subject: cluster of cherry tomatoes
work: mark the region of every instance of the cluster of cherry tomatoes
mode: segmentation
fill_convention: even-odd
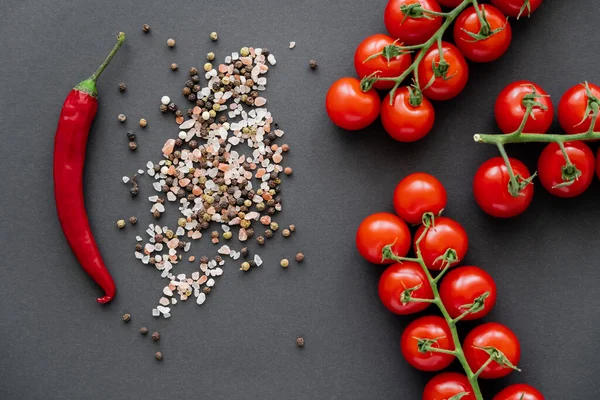
[[[566,160],[560,146],[554,142],[548,144],[542,152],[538,160],[537,173],[542,186],[553,195],[564,198],[570,198],[580,195],[589,188],[595,173],[600,180],[600,152],[596,158],[587,144],[581,141],[564,142],[565,151],[574,169],[569,170],[566,165]],[[546,134],[554,119],[554,107],[547,93],[538,85],[529,81],[519,81],[510,84],[499,94],[495,106],[496,121],[501,131],[507,135],[517,131],[524,120],[526,113],[526,95],[531,101],[533,93],[537,103],[525,123],[522,133]],[[529,207],[534,193],[534,186],[527,183],[516,197],[508,191],[510,177],[505,161],[500,157],[495,157],[484,163],[475,174],[473,185],[475,200],[486,213],[496,217],[507,218],[521,214]],[[566,91],[560,100],[558,108],[558,118],[561,128],[568,134],[579,134],[588,132],[591,126],[593,113],[600,107],[600,87],[590,83],[576,85]],[[525,164],[515,158],[509,158],[510,164],[515,176],[522,180],[531,180],[531,174]],[[600,117],[592,129],[596,132],[600,132]],[[571,180],[567,185],[564,180]]]
[[[420,263],[412,261],[397,263],[383,259],[382,252],[385,246],[392,244],[391,250],[397,257],[406,257],[411,248],[433,275],[445,267],[444,258],[453,267],[465,258],[468,248],[468,237],[461,225],[450,218],[438,216],[423,236],[425,225],[421,225],[416,231],[413,239],[408,225],[420,224],[425,213],[439,215],[446,206],[447,200],[446,190],[439,180],[427,173],[414,173],[400,181],[394,192],[393,203],[397,215],[389,213],[376,213],[364,219],[357,230],[356,245],[360,254],[368,261],[377,264],[390,264],[381,275],[378,291],[382,303],[390,311],[401,316],[421,312],[430,306],[430,302],[409,301],[405,298],[408,289],[411,299],[432,300],[438,283],[432,284]],[[488,273],[476,266],[462,266],[448,271],[443,277],[437,293],[452,320],[462,315],[462,320],[474,320],[486,316],[496,303],[497,289],[494,281]],[[417,318],[408,325],[402,335],[400,343],[402,354],[409,364],[422,371],[439,371],[449,366],[456,357],[452,354],[434,351],[422,352],[419,346],[420,341],[431,340],[436,348],[451,351],[455,350],[452,332],[446,319],[439,316],[430,315]],[[484,349],[498,349],[512,366],[516,366],[520,359],[520,344],[515,334],[508,328],[498,323],[490,322],[475,327],[465,338],[462,346],[466,360],[473,372],[478,371],[491,357]],[[467,393],[461,400],[474,400],[471,384],[464,374],[444,372],[432,378],[426,386],[423,395],[423,400],[434,400],[447,399],[462,393]],[[493,400],[544,400],[542,394],[529,385],[512,385],[496,395]],[[482,371],[479,377],[485,379],[501,378],[514,370],[493,360]],[[482,300],[484,306],[463,315],[475,303]],[[446,257],[449,248],[454,250],[453,257]]]
[[[349,130],[360,130],[371,124],[380,116],[384,128],[391,137],[402,142],[413,142],[426,136],[433,127],[435,116],[434,108],[430,100],[440,101],[452,99],[465,88],[470,70],[465,58],[475,62],[490,62],[500,57],[509,47],[512,37],[511,28],[506,16],[518,17],[524,10],[525,16],[538,8],[543,0],[492,0],[492,5],[478,5],[479,13],[472,4],[455,17],[453,32],[454,44],[441,40],[441,34],[448,27],[443,25],[447,14],[442,13],[442,7],[457,7],[462,4],[463,0],[389,0],[384,13],[385,25],[390,35],[378,34],[367,37],[356,49],[354,60],[355,71],[360,79],[377,77],[385,80],[376,80],[373,85],[375,89],[388,90],[393,89],[382,101],[378,93],[372,88],[364,91],[359,79],[349,77],[341,78],[330,87],[326,99],[326,109],[331,120],[340,127]],[[391,79],[400,77],[410,69],[413,75],[414,85],[397,87],[401,83]],[[426,52],[417,65],[413,65],[421,55],[422,50]],[[440,39],[439,44],[429,40],[435,37]],[[407,10],[414,10],[418,6],[416,15]],[[417,50],[414,61],[411,52]],[[482,26],[481,17],[488,26]]]

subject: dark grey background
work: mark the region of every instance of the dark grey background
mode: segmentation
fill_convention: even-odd
[[[495,131],[493,99],[507,83],[519,79],[533,79],[552,95],[555,104],[566,89],[582,80],[598,81],[598,4],[595,0],[546,1],[532,19],[514,23],[514,40],[506,55],[491,65],[472,65],[468,88],[454,101],[436,105],[436,128],[425,140],[409,145],[393,142],[378,124],[360,133],[347,133],[333,127],[324,112],[325,91],[336,78],[353,74],[352,59],[355,46],[367,35],[385,31],[382,18],[385,1],[145,1],[43,1],[3,0],[0,4],[0,70],[1,170],[5,178],[0,199],[0,237],[3,273],[0,282],[0,399],[157,399],[171,397],[223,399],[418,399],[429,376],[411,369],[401,357],[398,342],[403,327],[412,319],[392,316],[379,303],[376,288],[381,268],[366,264],[354,249],[354,230],[364,216],[377,211],[391,211],[391,195],[398,180],[417,169],[435,174],[445,185],[449,195],[448,214],[462,223],[472,239],[466,262],[482,266],[495,277],[499,291],[498,304],[485,320],[502,322],[514,330],[522,342],[521,372],[494,383],[482,383],[488,399],[506,384],[525,381],[539,388],[550,399],[584,400],[600,398],[597,354],[599,349],[598,234],[600,183],[594,182],[588,192],[572,201],[553,198],[537,185],[533,204],[524,216],[503,222],[488,217],[475,206],[470,183],[477,167],[497,150],[471,142],[473,133]],[[269,74],[268,106],[285,131],[292,150],[287,161],[296,171],[283,185],[284,209],[278,221],[298,225],[297,234],[285,242],[280,237],[262,251],[266,265],[250,274],[240,274],[232,261],[204,307],[184,303],[174,307],[172,320],[153,319],[149,312],[159,298],[163,282],[156,273],[133,258],[134,235],[150,222],[146,197],[152,192],[146,179],[140,196],[133,201],[120,179],[158,157],[163,140],[177,133],[172,121],[158,112],[159,97],[166,93],[182,104],[179,93],[190,65],[201,66],[208,50],[222,57],[246,45],[269,47],[279,61]],[[51,172],[53,137],[62,101],[72,86],[90,75],[114,41],[114,35],[122,29],[129,39],[99,83],[100,109],[90,137],[85,182],[86,201],[93,229],[119,290],[117,298],[105,308],[95,303],[98,288],[79,268],[60,232],[53,201]],[[131,155],[124,132],[144,116],[150,124],[138,134],[139,151]],[[525,160],[533,170],[541,146],[511,147],[509,153]],[[306,263],[283,270],[276,264],[282,256],[292,257],[298,251],[305,251]],[[137,214],[142,222],[134,229],[116,230],[115,220]],[[142,323],[163,334],[158,344],[137,334]],[[216,250],[204,240],[195,247],[195,255]],[[305,335],[307,346],[299,350],[294,343],[297,335]],[[115,120],[120,111],[130,117],[124,127]],[[309,59],[319,60],[319,69],[313,72],[306,67]],[[166,355],[161,365],[152,355],[158,348]],[[125,311],[134,317],[128,326],[119,320]],[[172,51],[164,44],[170,36],[178,41]],[[117,92],[119,81],[127,82],[127,94]],[[219,31],[219,42],[211,43],[207,34]],[[143,22],[152,25],[151,35],[141,33]],[[169,71],[170,62],[179,62],[180,72]],[[296,49],[287,49],[290,41],[297,41]],[[173,222],[173,212],[163,217]]]

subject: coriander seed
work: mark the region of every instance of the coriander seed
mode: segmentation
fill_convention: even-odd
[[[152,336],[151,336],[153,341],[158,341],[160,338],[160,334],[157,332],[153,332]]]
[[[117,221],[117,226],[119,229],[123,229],[126,225],[125,220],[122,219]]]
[[[167,41],[167,43],[168,47],[172,48],[174,47],[176,42],[175,41],[174,39],[170,38]]]
[[[168,106],[163,104],[162,103],[159,107],[160,111],[163,113],[168,111]]]
[[[149,25],[147,24],[143,24],[142,29],[144,33],[146,33],[150,32],[150,28],[151,29]]]
[[[119,114],[118,117],[118,121],[122,123],[126,121],[126,116],[123,114]]]
[[[285,175],[289,175],[288,176],[292,174],[293,171],[291,167],[286,167],[284,170]]]
[[[264,237],[263,236],[259,236],[258,238],[257,236],[257,240],[256,238],[258,244],[260,245],[264,245],[265,241]]]
[[[162,352],[158,351],[159,352],[155,352],[155,356],[156,360],[161,361],[163,360],[163,356]]]
[[[241,265],[241,266],[240,270],[244,271],[248,271],[250,268],[250,264],[247,262],[243,262]]]
[[[248,47],[242,47],[240,50],[240,54],[242,57],[246,57],[250,54],[249,49]]]
[[[147,327],[144,326],[140,328],[140,334],[144,336],[148,334],[149,330]]]
[[[231,231],[230,231],[223,233],[223,237],[226,241],[227,240],[231,239],[233,235]]]
[[[171,63],[170,67],[172,71],[177,71],[179,67],[177,63]]]
[[[147,126],[147,122],[146,119],[142,118],[139,121],[139,123],[140,127],[144,128]]]
[[[309,63],[310,68],[313,69],[313,70],[317,68],[317,61],[315,60],[310,60]]]
[[[302,262],[304,259],[304,254],[300,252],[296,254],[295,258],[297,262]]]
[[[138,220],[137,221],[137,217],[133,216],[132,215],[129,219],[129,222],[133,225],[135,225],[136,224]]]
[[[217,32],[211,32],[209,36],[212,41],[216,41],[218,40],[218,36]]]
[[[210,293],[212,289],[209,287],[205,286],[202,291],[206,294],[209,294]]]
[[[128,145],[130,150],[133,151],[135,151],[137,148],[137,143],[134,141],[130,141]]]
[[[305,343],[305,339],[302,337],[298,337],[296,340],[296,344],[297,346],[302,348],[303,346],[304,348]]]
[[[283,229],[282,234],[285,237],[289,237],[291,233],[289,229]]]
[[[127,88],[124,82],[122,82],[118,84],[118,87],[121,92],[122,92],[126,91],[126,87]]]
[[[280,262],[280,266],[284,268],[287,268],[289,265],[289,261],[286,259],[282,259]]]
[[[212,70],[213,66],[212,63],[205,63],[203,69],[204,67],[204,71],[208,72]]]
[[[209,61],[213,61],[215,58],[215,54],[213,52],[209,52],[206,56]]]
[[[270,229],[274,231],[276,231],[278,229],[279,225],[275,222],[271,222],[270,225]]]
[[[187,96],[192,93],[192,91],[189,87],[185,86],[182,90],[182,94],[185,96]]]
[[[273,237],[274,235],[273,231],[269,229],[265,230],[265,237],[269,239]]]
[[[281,147],[283,152],[285,152],[289,151],[290,148],[288,144],[283,144]]]
[[[131,315],[127,313],[122,316],[122,320],[126,323],[130,321],[131,317]]]

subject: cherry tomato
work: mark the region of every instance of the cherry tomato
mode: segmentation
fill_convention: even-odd
[[[587,111],[589,99],[586,89],[585,84],[578,84],[566,91],[560,100],[558,108],[558,116],[559,122],[563,130],[568,134],[574,134],[587,132],[590,128],[591,124],[591,117]],[[596,85],[589,83],[589,89],[594,97],[600,98],[600,87]],[[600,131],[600,118],[598,118],[594,126],[594,131]]]
[[[376,120],[380,112],[381,102],[378,94],[374,89],[364,92],[361,90],[360,81],[354,78],[345,77],[338,80],[330,87],[326,97],[326,109],[329,116],[333,123],[341,128],[349,130],[359,130],[365,128]]]
[[[503,133],[514,133],[520,126],[525,115],[526,107],[523,103],[523,99],[525,95],[532,93],[534,87],[536,93],[545,97],[538,97],[533,100],[547,106],[547,111],[535,105],[525,125],[524,130],[525,133],[546,133],[552,124],[554,116],[554,108],[552,103],[546,92],[539,86],[532,82],[523,80],[511,83],[502,90],[497,99],[495,105],[495,115],[497,123]]]
[[[584,142],[572,142],[563,144],[571,162],[582,174],[570,185],[557,187],[556,186],[563,183],[563,168],[566,164],[562,151],[557,143],[551,143],[547,145],[541,154],[538,161],[538,173],[541,184],[546,190],[557,197],[568,198],[577,196],[585,192],[590,185],[593,179],[596,166],[593,152]]]
[[[437,339],[437,341],[430,346],[451,351],[455,349],[452,338],[452,334],[445,320],[439,316],[423,316],[411,322],[404,331],[401,338],[401,350],[403,355],[409,364],[419,370],[426,371],[438,371],[445,368],[450,365],[455,358],[453,355],[436,352],[421,353],[418,349],[418,339]]]
[[[478,371],[489,358],[489,353],[479,348],[484,347],[493,347],[502,352],[509,362],[516,366],[520,360],[520,344],[515,334],[508,328],[498,323],[490,322],[478,326],[468,333],[464,341],[463,348],[467,362],[473,371]],[[494,360],[480,373],[480,378],[487,379],[492,379],[504,377],[512,372],[513,368],[505,368]]]
[[[461,400],[476,400],[475,396],[472,394],[473,390],[466,376],[462,374],[453,372],[444,372],[433,377],[427,384],[424,389],[422,400],[447,400],[458,394],[465,393],[470,393],[461,397]]]
[[[439,46],[432,46],[426,54],[418,67],[418,76],[420,88],[423,88],[423,94],[430,99],[440,101],[452,99],[458,95],[464,88],[468,80],[469,71],[467,63],[464,57],[457,47],[450,43],[446,42],[442,42],[442,49],[445,61],[448,65],[445,75],[436,77],[431,85],[427,87],[433,76],[435,76],[434,65],[438,68],[440,60]]]
[[[513,196],[508,192],[509,179],[510,179],[507,167],[501,157],[495,157],[485,162],[478,170],[475,175],[473,183],[473,188],[475,199],[480,208],[490,215],[500,218],[508,218],[516,216],[524,212],[529,206],[533,197],[534,189],[532,184],[527,185],[521,192],[519,196]],[[526,179],[531,176],[526,166],[521,162],[513,158],[509,158],[510,164],[513,170],[514,174]]]
[[[545,397],[536,389],[531,386],[524,384],[515,384],[507,387],[495,396],[492,400],[545,400]]]
[[[397,38],[406,45],[416,45],[424,43],[442,26],[442,18],[438,16],[427,18],[423,17],[419,18],[406,17],[401,10],[401,6],[419,3],[424,10],[428,10],[436,12],[441,12],[441,8],[436,0],[389,0],[384,12],[384,23],[390,35]]]
[[[411,239],[410,232],[405,222],[398,217],[390,213],[376,213],[365,218],[361,223],[356,234],[356,245],[359,252],[367,261],[377,264],[390,264],[395,261],[389,260],[382,261],[382,250],[384,246],[394,243],[392,250],[397,256],[402,257],[406,256],[410,248],[410,243]]]
[[[461,4],[463,0],[438,0],[438,3],[443,6],[446,7],[450,8],[454,8]]]
[[[358,76],[362,78],[379,71],[377,76],[384,77],[395,77],[400,75],[411,66],[412,59],[410,54],[403,54],[390,59],[389,61],[382,55],[366,61],[369,57],[382,51],[386,46],[394,44],[395,39],[390,36],[382,34],[375,34],[364,39],[357,48],[354,57],[354,66]],[[378,81],[372,86],[378,89],[391,89],[394,85],[394,81]]]
[[[491,0],[491,3],[499,9],[505,14],[511,17],[516,18],[520,16],[523,17],[527,17],[531,15],[541,4],[543,0],[529,0],[530,8],[525,7],[521,13],[525,0]]]
[[[482,40],[477,41],[465,31],[475,34],[480,33],[481,25],[475,9],[472,5],[462,12],[456,20],[453,31],[454,38],[454,42],[464,55],[468,59],[475,62],[490,62],[497,59],[506,52],[509,47],[512,37],[512,33],[510,25],[502,12],[493,6],[487,5],[480,5],[480,10],[485,10],[485,15],[490,25],[492,31],[504,27],[502,30]]]
[[[430,212],[437,216],[446,207],[447,199],[446,190],[440,181],[430,174],[424,173],[413,173],[401,180],[395,188],[393,199],[394,207],[397,214],[405,221],[410,224],[418,224],[422,222],[423,213]]]
[[[433,292],[428,280],[422,268],[418,263],[412,262],[404,262],[391,265],[383,272],[379,281],[378,292],[380,299],[386,308],[392,312],[399,315],[406,315],[420,312],[428,307],[430,303],[409,302],[402,305],[401,296],[405,290],[419,286],[420,287],[412,292],[412,298],[419,299],[433,299]]]
[[[410,104],[410,95],[408,87],[402,87],[395,91],[394,104],[390,105],[390,95],[388,94],[384,99],[381,110],[381,118],[383,126],[389,135],[396,140],[402,142],[412,142],[420,139],[424,137],[429,133],[433,126],[435,118],[435,112],[433,106],[427,98],[423,97],[422,102],[419,106],[414,106]]]
[[[426,266],[430,269],[437,270],[441,270],[444,265],[438,258],[444,255],[449,248],[455,249],[458,259],[450,265],[455,265],[465,257],[468,247],[468,238],[466,233],[462,226],[457,222],[447,217],[437,217],[434,226],[430,228],[420,243],[420,248],[422,256]],[[416,253],[416,242],[424,230],[423,224],[416,232],[413,246]]]
[[[461,320],[473,320],[481,318],[488,314],[492,309],[496,302],[497,290],[496,285],[493,279],[487,272],[480,268],[473,266],[465,266],[450,270],[443,279],[439,289],[441,299],[451,317],[455,318],[464,313],[469,307],[461,307],[464,305],[472,304],[476,298],[488,291],[489,295],[484,302],[484,309],[478,312],[468,314]]]

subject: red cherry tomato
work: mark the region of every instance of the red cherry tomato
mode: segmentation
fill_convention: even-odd
[[[523,80],[511,83],[502,90],[497,99],[495,105],[495,115],[497,123],[501,131],[507,134],[515,132],[520,126],[525,115],[526,107],[523,103],[523,99],[525,95],[533,93],[533,87],[536,93],[545,97],[538,97],[532,101],[540,102],[547,107],[547,111],[535,105],[524,127],[524,133],[546,133],[552,124],[554,116],[554,108],[552,103],[546,92],[539,86],[532,82]]]
[[[367,261],[377,264],[390,264],[395,261],[389,260],[382,261],[382,250],[384,246],[394,243],[392,250],[397,256],[402,257],[406,256],[410,248],[410,243],[411,239],[410,232],[405,222],[396,216],[390,213],[376,213],[365,218],[361,223],[356,234],[356,245],[359,252]]]
[[[463,400],[476,400],[471,386],[466,376],[462,374],[453,372],[444,372],[433,377],[427,384],[424,390],[422,400],[446,400],[451,398],[456,395],[463,393],[469,393],[460,398]]]
[[[489,358],[489,353],[479,348],[484,347],[493,347],[502,352],[509,362],[516,366],[520,360],[520,344],[515,334],[508,328],[498,323],[492,322],[480,325],[473,329],[466,337],[463,346],[464,353],[468,363],[473,371],[478,371]],[[487,379],[492,379],[504,377],[512,372],[513,368],[506,368],[493,360],[480,374],[480,378]]]
[[[420,139],[424,137],[429,133],[433,126],[435,118],[435,112],[433,106],[427,98],[422,98],[422,103],[418,106],[414,106],[410,104],[410,95],[408,87],[400,87],[395,93],[393,104],[390,105],[390,95],[388,94],[384,99],[381,110],[381,118],[383,126],[389,135],[396,140],[402,142],[412,142]]]
[[[478,312],[468,314],[461,320],[473,320],[481,318],[488,314],[492,309],[496,302],[497,290],[496,285],[493,279],[487,272],[480,268],[473,266],[465,266],[450,270],[443,279],[439,289],[441,299],[451,317],[456,318],[469,309],[462,306],[472,304],[476,298],[488,292],[489,296],[484,301],[484,309]]]
[[[446,7],[450,8],[454,8],[461,4],[463,0],[438,0],[438,3],[443,6]]]
[[[556,186],[563,183],[563,168],[566,164],[562,151],[557,143],[551,143],[547,145],[541,154],[538,161],[538,173],[541,184],[546,190],[557,197],[568,198],[577,196],[585,192],[590,185],[593,179],[596,166],[593,152],[584,142],[572,142],[563,144],[571,162],[582,174],[570,185],[558,187]]]
[[[405,221],[410,224],[418,224],[422,222],[423,213],[430,212],[437,216],[446,207],[447,199],[446,190],[440,181],[430,174],[424,173],[413,173],[401,180],[395,188],[393,199],[394,207],[397,214]]]
[[[545,400],[545,399],[541,392],[531,386],[524,384],[515,384],[507,387],[495,396],[492,400]]]
[[[543,0],[529,0],[530,7],[528,9],[527,7],[523,8],[524,3],[525,5],[525,0],[491,0],[491,3],[499,9],[505,14],[511,17],[527,17],[531,15],[541,4]],[[524,10],[521,12],[522,8]]]
[[[558,108],[558,116],[559,122],[563,130],[568,134],[574,134],[587,132],[590,128],[592,118],[587,110],[589,99],[586,89],[585,84],[578,84],[566,91],[560,100]],[[596,85],[589,83],[589,88],[593,96],[600,100],[600,87]],[[594,131],[600,131],[600,118],[598,118],[594,126]]]
[[[430,99],[440,101],[452,99],[458,95],[464,88],[468,80],[469,71],[467,63],[464,57],[457,47],[450,43],[446,42],[442,42],[442,49],[445,61],[448,65],[445,75],[436,77],[431,85],[427,87],[432,78],[435,76],[434,67],[438,67],[440,62],[440,54],[438,46],[432,46],[426,54],[418,67],[418,76],[420,88],[423,88],[423,94]]]
[[[452,334],[446,322],[442,317],[436,316],[423,316],[411,322],[404,331],[401,338],[401,351],[408,363],[417,369],[424,371],[438,371],[445,368],[450,365],[455,358],[453,355],[436,352],[421,353],[418,349],[418,339],[437,339],[436,343],[432,344],[432,347],[453,351],[455,349],[452,338]]]
[[[428,230],[425,236],[420,243],[421,254],[426,266],[430,269],[437,270],[441,270],[444,265],[438,258],[444,255],[449,248],[454,249],[457,254],[458,260],[452,263],[451,266],[456,264],[465,257],[468,247],[468,238],[466,233],[462,226],[457,222],[447,217],[440,217],[435,219],[435,225]],[[413,246],[416,253],[416,242],[424,230],[423,224],[416,232]]]
[[[508,192],[509,179],[510,179],[507,167],[501,157],[495,157],[482,164],[475,175],[473,183],[473,188],[475,199],[480,208],[490,215],[500,218],[508,218],[516,216],[524,212],[529,206],[533,197],[534,189],[532,184],[527,185],[521,192],[519,196],[513,196]],[[531,176],[526,166],[521,162],[513,158],[509,158],[514,174],[526,179]]]
[[[374,58],[366,61],[369,57],[382,51],[387,46],[394,44],[395,39],[387,35],[381,34],[375,34],[364,39],[357,48],[354,57],[354,65],[357,75],[361,78],[372,74],[378,72],[377,76],[384,77],[395,77],[400,75],[411,66],[412,60],[410,53],[397,56],[388,60],[382,54]],[[394,81],[378,81],[372,86],[378,89],[391,89],[394,85]]]
[[[379,281],[378,292],[380,299],[386,308],[392,312],[399,315],[406,315],[420,312],[428,307],[430,303],[409,302],[402,305],[401,296],[405,290],[419,286],[420,287],[412,292],[412,298],[419,299],[433,299],[433,292],[428,280],[422,268],[418,263],[412,262],[404,262],[391,265],[383,273]]]
[[[503,29],[488,37],[482,40],[477,41],[471,36],[467,32],[478,34],[481,28],[481,24],[474,7],[471,6],[462,12],[455,21],[453,32],[455,43],[467,59],[476,62],[490,62],[495,60],[505,53],[509,47],[512,37],[512,33],[510,25],[502,12],[493,6],[487,5],[480,5],[480,10],[485,10],[485,15],[492,31],[503,27]]]
[[[334,124],[344,129],[351,130],[359,130],[366,127],[376,120],[380,110],[381,103],[378,93],[373,89],[363,93],[360,87],[360,81],[354,78],[345,77],[333,83],[328,92],[326,98],[326,109],[329,116]]]
[[[424,10],[428,10],[436,12],[441,12],[441,8],[436,0],[389,0],[384,12],[384,23],[390,35],[397,38],[406,45],[416,45],[424,43],[442,26],[442,18],[438,16],[427,18],[423,17],[419,18],[405,17],[405,14],[400,10],[403,5],[408,5],[419,3]]]

